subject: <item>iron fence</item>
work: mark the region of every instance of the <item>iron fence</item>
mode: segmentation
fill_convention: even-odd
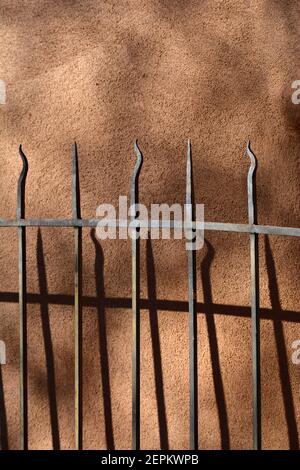
[[[16,219],[10,220],[0,219],[0,227],[14,227],[18,229],[19,306],[20,390],[20,447],[23,451],[28,448],[27,369],[26,272],[26,229],[32,227],[62,227],[74,229],[74,306],[75,394],[74,410],[75,414],[75,443],[77,451],[82,449],[82,297],[82,229],[96,227],[102,222],[97,219],[82,219],[80,207],[79,172],[77,147],[75,142],[72,149],[72,219],[29,219],[25,217],[25,186],[28,169],[28,162],[21,145],[19,151],[23,166],[18,182]],[[260,234],[300,237],[300,228],[259,225],[257,219],[255,185],[256,159],[248,141],[246,150],[251,162],[247,179],[248,199],[248,224],[241,224],[210,222],[204,222],[204,230],[208,231],[244,233],[249,235],[251,290],[252,369],[253,429],[253,449],[257,450],[261,448],[261,404],[260,339],[258,240]],[[140,239],[135,236],[132,240],[132,449],[140,450],[140,307]],[[197,319],[196,296],[196,260],[195,251],[189,250],[187,255],[189,329],[189,378],[190,424],[189,428],[190,448],[195,451],[198,447],[198,391],[197,356]],[[138,204],[139,200],[138,182],[143,160],[142,154],[136,141],[134,147],[137,159],[132,177],[130,190],[132,206]],[[186,203],[194,207],[191,144],[189,140],[187,155],[186,190]],[[173,221],[151,220],[147,222],[140,222],[140,227],[151,228],[183,228],[183,223],[177,224]],[[120,219],[105,220],[105,225],[118,228],[124,225]],[[192,209],[191,222],[195,224],[194,213]],[[130,220],[137,220],[137,210]]]

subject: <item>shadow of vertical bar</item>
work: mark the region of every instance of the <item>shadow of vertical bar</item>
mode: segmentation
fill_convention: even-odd
[[[48,290],[43,243],[41,231],[39,227],[37,237],[37,257],[38,275],[41,298],[40,306],[41,310],[41,318],[46,362],[47,374],[47,382],[50,418],[53,450],[60,450],[60,443],[59,426],[57,405],[55,373],[54,356],[50,324],[49,315],[49,309],[47,300]]]
[[[104,256],[102,248],[96,237],[96,229],[91,229],[91,238],[93,242],[95,250],[95,276],[97,300],[97,317],[99,338],[100,365],[102,388],[102,395],[105,426],[105,430],[107,449],[110,450],[114,450],[115,448],[113,428],[112,405],[111,394],[111,385],[109,365],[109,360],[106,323],[105,300],[104,275]]]
[[[250,251],[251,273],[251,313],[252,335],[252,369],[253,391],[253,450],[261,450],[261,395],[260,362],[260,332],[259,309],[259,270],[258,247],[258,234],[250,234]],[[257,161],[250,147],[250,142],[247,143],[247,153],[250,158],[251,162],[248,174],[247,187],[248,185],[248,212],[249,224],[257,224],[256,201],[256,183],[255,178],[257,166]]]
[[[190,414],[190,450],[198,450],[198,400],[197,347],[197,323],[196,300],[196,258],[194,249],[189,249],[187,253],[188,259],[188,292],[189,314],[189,360]],[[192,172],[192,156],[191,143],[188,139],[187,162],[186,187],[186,200],[187,222],[193,222],[195,217],[194,204],[193,175]]]
[[[286,349],[283,325],[282,322],[282,309],[281,304],[274,257],[270,245],[269,236],[264,236],[265,246],[265,256],[268,278],[269,295],[273,313],[272,318],[277,351],[278,362],[281,386],[283,400],[289,441],[289,446],[290,450],[299,450],[299,439],[293,394],[291,382],[291,377],[289,371],[289,365],[288,354]]]
[[[137,235],[132,237],[132,450],[140,450],[140,243],[138,229],[136,229],[135,234]],[[137,217],[137,213],[135,205],[138,204],[138,180],[142,164],[143,158],[137,143],[135,140],[134,148],[137,158],[131,181],[131,204],[134,208],[134,215],[132,215],[132,221]]]
[[[81,304],[82,292],[82,231],[81,227],[76,227],[74,235],[74,249],[75,253],[74,262],[74,305],[75,313],[74,320],[75,354],[75,446],[76,450],[82,450],[82,364],[82,308]],[[72,149],[72,205],[73,219],[81,219],[80,206],[80,193],[79,180],[78,157],[77,146],[75,142]]]
[[[5,403],[4,390],[2,372],[2,367],[0,363],[0,450],[9,450],[8,439],[8,434],[7,419]]]
[[[27,327],[26,292],[26,231],[25,227],[18,227],[18,243],[19,251],[18,260],[19,282],[19,337],[20,359],[20,384],[19,388],[20,398],[20,446],[21,450],[26,450],[28,447],[28,421],[27,410],[28,412],[27,395]],[[25,190],[26,178],[28,170],[28,164],[27,159],[20,144],[19,152],[23,165],[18,183],[17,196],[17,219],[20,220],[25,218]]]
[[[169,450],[169,443],[167,422],[166,409],[166,404],[164,391],[162,362],[159,330],[157,306],[156,283],[155,269],[153,252],[151,240],[148,237],[146,247],[147,273],[147,283],[149,306],[149,313],[153,358],[155,383],[157,406],[160,440],[160,450]]]
[[[219,424],[222,450],[230,450],[230,439],[228,415],[226,403],[224,386],[222,377],[219,350],[217,338],[217,334],[213,308],[213,300],[212,293],[211,276],[210,272],[215,254],[215,250],[209,241],[205,239],[205,242],[207,249],[206,253],[201,264],[201,274],[205,315],[207,327],[211,359],[213,380],[217,407],[218,411]]]

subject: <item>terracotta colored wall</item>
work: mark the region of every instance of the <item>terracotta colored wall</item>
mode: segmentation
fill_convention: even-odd
[[[298,0],[134,1],[0,0],[0,78],[7,84],[7,102],[0,106],[0,217],[15,217],[17,179],[22,166],[16,150],[21,142],[29,158],[26,201],[28,217],[71,217],[71,168],[70,149],[75,137],[79,145],[82,210],[83,217],[94,217],[97,205],[103,202],[117,203],[119,194],[128,194],[130,177],[135,160],[132,143],[137,135],[146,158],[140,180],[141,202],[184,202],[185,181],[185,148],[187,136],[193,141],[196,200],[205,204],[206,221],[247,222],[246,176],[249,163],[244,154],[245,142],[249,136],[259,161],[258,179],[259,223],[300,226],[299,196],[300,106],[291,104],[291,82],[300,78],[299,59],[300,10]],[[249,243],[246,235],[207,233],[206,247],[198,253],[199,353],[199,407],[200,447],[205,448],[251,448],[251,338],[249,300]],[[84,447],[88,449],[115,447],[119,449],[131,448],[131,265],[129,241],[107,241],[99,245],[88,230],[84,230],[84,282]],[[29,229],[28,234],[29,448],[73,448],[73,232],[67,229]],[[142,313],[141,338],[141,447],[188,449],[188,353],[186,252],[181,241],[157,241],[142,245],[142,298],[148,300]],[[261,257],[263,448],[299,447],[300,422],[299,367],[291,363],[292,341],[300,339],[299,260],[299,240],[262,236],[260,246]],[[0,229],[0,338],[6,342],[8,363],[2,367],[1,416],[6,429],[9,448],[18,448],[18,310],[17,239],[15,229]]]

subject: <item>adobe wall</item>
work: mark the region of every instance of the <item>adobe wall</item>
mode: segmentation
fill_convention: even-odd
[[[259,223],[300,227],[299,195],[300,107],[291,103],[292,81],[300,79],[299,2],[274,0],[174,1],[144,0],[140,1],[0,0],[0,79],[6,83],[6,102],[0,105],[0,218],[15,218],[17,182],[21,166],[17,148],[21,142],[29,160],[26,199],[27,217],[71,217],[71,146],[76,138],[79,151],[82,217],[94,217],[100,202],[117,203],[119,195],[127,195],[134,163],[133,140],[138,137],[145,158],[140,180],[140,202],[184,203],[186,139],[192,138],[196,200],[205,204],[205,220],[247,223],[247,201],[246,180],[249,162],[245,154],[245,141],[250,138],[259,163],[257,179]],[[249,240],[247,235],[206,233],[206,246],[197,253],[199,376],[199,447],[244,449],[251,447],[251,331],[249,301]],[[99,243],[88,229],[83,236],[84,442],[85,449],[131,448],[131,266],[130,241],[118,240]],[[72,229],[34,229],[27,229],[28,275],[29,446],[33,449],[74,448],[73,393],[73,264],[74,242]],[[155,241],[141,244],[143,310],[141,329],[141,448],[189,448],[187,273],[187,259],[183,241]],[[300,367],[292,363],[292,342],[300,338],[299,239],[274,237],[260,238],[263,448],[299,448],[300,410]],[[1,411],[9,448],[16,449],[19,444],[18,385],[18,298],[17,231],[13,229],[0,229],[0,337],[7,345],[7,365],[2,366]]]

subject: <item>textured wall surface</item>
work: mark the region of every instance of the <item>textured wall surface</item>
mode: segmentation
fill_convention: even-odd
[[[300,12],[298,0],[129,0],[125,1],[67,0],[0,0],[0,78],[6,85],[6,98],[0,105],[0,218],[15,217],[17,180],[21,167],[17,146],[22,143],[29,160],[26,200],[27,217],[71,217],[71,146],[75,138],[78,143],[83,217],[93,217],[100,202],[117,203],[119,194],[127,195],[134,162],[133,139],[138,136],[145,160],[140,180],[140,200],[148,205],[153,202],[184,202],[186,138],[191,137],[193,144],[196,201],[204,203],[207,221],[247,222],[246,178],[249,162],[245,155],[245,141],[250,137],[259,162],[257,179],[259,223],[300,226],[299,194],[300,107],[291,103],[291,83],[300,78],[299,57]],[[243,449],[251,447],[251,333],[249,299],[249,244],[248,235],[207,233],[205,247],[197,253],[199,356],[199,447]],[[83,236],[84,442],[85,449],[131,448],[131,271],[130,242],[121,240],[99,243],[87,228]],[[28,229],[28,319],[29,447],[33,449],[74,448],[73,382],[73,233],[71,229],[32,229]],[[187,262],[184,241],[142,242],[142,296],[144,300],[141,327],[141,447],[148,449],[188,449],[188,367]],[[260,238],[262,369],[262,420],[263,448],[299,448],[300,430],[300,367],[291,363],[292,341],[300,339],[299,240],[275,237]],[[14,229],[0,229],[0,338],[7,343],[7,362],[0,374],[0,413],[3,445],[15,450],[19,446],[18,385],[18,306],[17,235]]]

